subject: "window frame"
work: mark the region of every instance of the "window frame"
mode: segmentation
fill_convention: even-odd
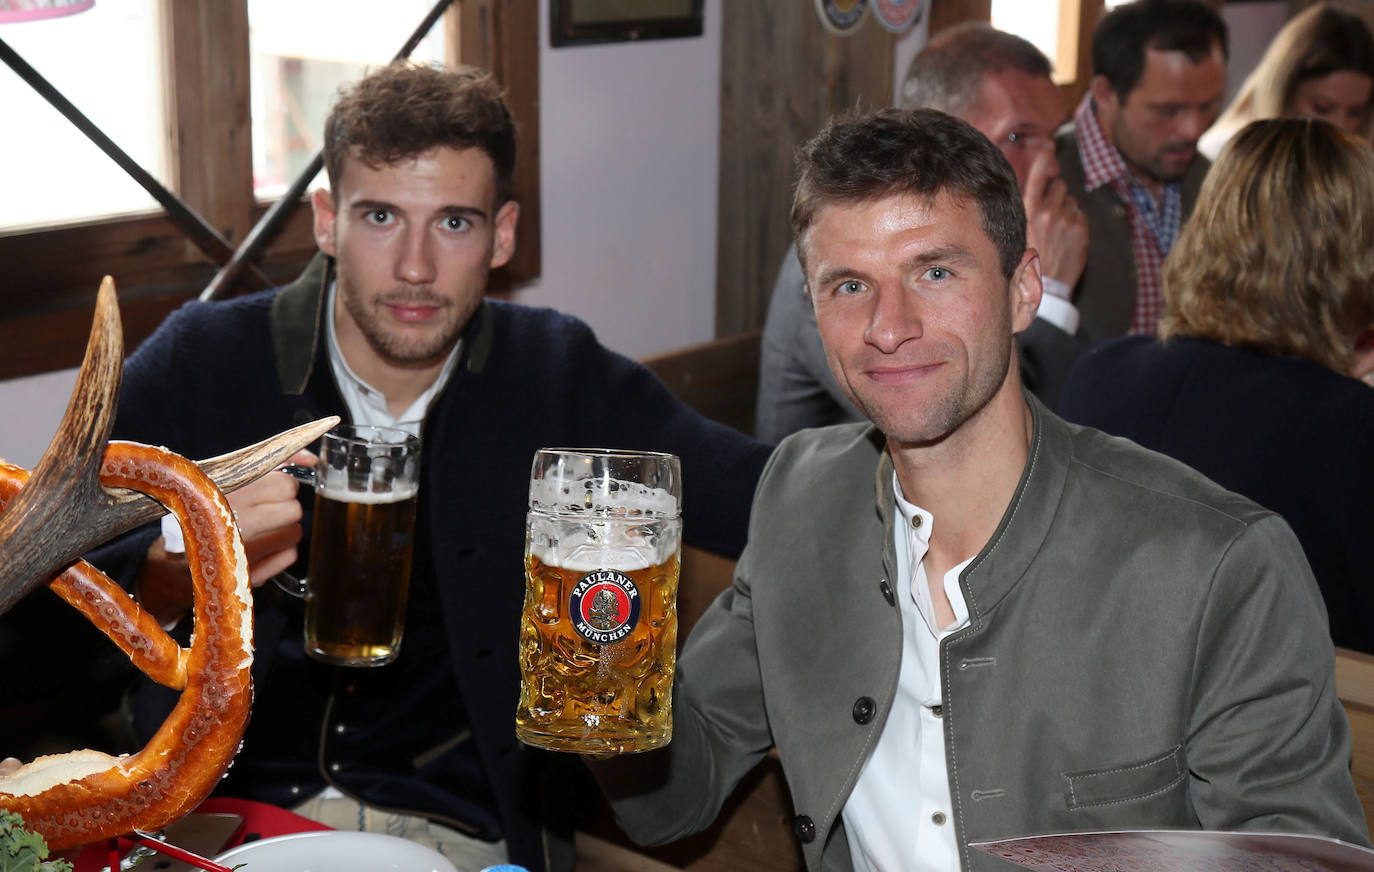
[[[0,232],[0,263],[5,265],[5,279],[0,285],[0,380],[69,368],[80,364],[93,317],[96,292],[103,275],[113,275],[118,289],[127,354],[174,308],[198,295],[218,270],[160,210],[110,218]],[[164,183],[235,246],[271,204],[253,195],[249,105],[248,0],[161,0],[170,180]],[[455,0],[439,24],[460,61],[491,69],[506,87],[508,100],[519,125],[519,157],[513,183],[522,208],[514,260],[491,278],[494,289],[537,278],[541,269],[540,246],[537,0]],[[289,281],[316,252],[308,203],[305,199],[293,211],[257,265],[273,282]],[[239,294],[256,288],[247,283],[233,290]]]

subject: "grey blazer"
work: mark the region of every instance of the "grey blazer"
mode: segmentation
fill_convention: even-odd
[[[1040,833],[1141,827],[1228,828],[1319,833],[1366,845],[1369,837],[1349,773],[1349,730],[1333,688],[1333,655],[1323,605],[1299,545],[1283,519],[1172,460],[1117,438],[1063,422],[1030,398],[1034,428],[1028,464],[997,531],[960,577],[972,623],[940,643],[945,738],[955,832],[964,870],[1011,868],[966,846],[971,842]],[[715,602],[685,645],[675,692],[675,733],[670,747],[657,755],[616,761],[597,770],[625,830],[641,842],[671,841],[708,826],[737,782],[774,745],[780,755],[797,814],[794,825],[810,870],[851,868],[841,812],[896,697],[902,629],[894,591],[892,465],[875,428],[844,425],[795,435],[777,448],[758,490],[747,545],[732,587]]]
[[[1134,313],[1137,282],[1128,206],[1108,184],[1089,193],[1086,189],[1085,174],[1073,123],[1068,123],[1056,133],[1056,157],[1069,194],[1075,198],[1089,224],[1089,245],[1086,266],[1074,293],[1074,302],[1080,313],[1078,336],[1086,342],[1093,343],[1129,333]],[[1201,184],[1211,164],[1199,154],[1183,177],[1181,195],[1182,217],[1185,222],[1192,213]]]

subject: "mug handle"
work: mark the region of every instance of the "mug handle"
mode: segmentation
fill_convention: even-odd
[[[283,571],[272,577],[272,582],[285,593],[299,599],[303,599],[306,591],[307,579],[303,578],[298,579],[289,572]],[[287,464],[278,468],[278,470],[313,488],[316,484],[314,467],[298,464]]]

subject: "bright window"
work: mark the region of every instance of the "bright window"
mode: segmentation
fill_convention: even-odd
[[[90,10],[66,17],[0,25],[0,37],[151,175],[164,180],[167,176],[160,60],[159,26],[156,0],[121,0],[96,3]],[[154,200],[102,151],[7,66],[0,64],[0,106],[4,106],[4,134],[0,141],[0,229],[51,224],[156,208]]]
[[[1080,1],[1076,0],[991,0],[991,22],[994,27],[1023,37],[1042,51],[1053,65],[1055,83],[1062,84],[1072,83],[1077,75]]]
[[[249,0],[254,191],[260,199],[279,196],[320,148],[323,123],[341,85],[355,80],[393,58],[433,5],[432,0],[391,0],[382,6],[370,0],[331,0],[326,13],[317,2],[302,0]],[[418,62],[445,62],[444,27],[438,23],[410,56]]]

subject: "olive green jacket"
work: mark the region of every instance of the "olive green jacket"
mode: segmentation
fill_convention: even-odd
[[[971,842],[1049,832],[1171,827],[1319,833],[1366,845],[1369,837],[1348,770],[1350,747],[1347,723],[1334,691],[1333,654],[1322,601],[1297,540],[1281,518],[1165,456],[1058,419],[1030,398],[1034,429],[1023,477],[996,533],[960,576],[971,625],[943,639],[939,649],[952,818],[965,870],[1007,869],[1003,862],[967,848]],[[898,684],[902,626],[894,595],[892,463],[875,428],[856,424],[801,432],[778,447],[758,488],[747,546],[733,583],[701,620],[682,653],[676,689],[674,740],[659,760],[638,758],[597,771],[627,832],[643,841],[670,841],[708,826],[737,782],[773,745],[778,749],[797,813],[796,828],[809,869],[850,869],[841,811],[884,726]]]

